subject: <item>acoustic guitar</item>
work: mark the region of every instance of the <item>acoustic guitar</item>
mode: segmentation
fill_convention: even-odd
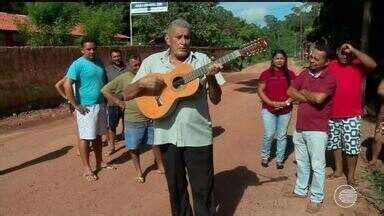
[[[165,74],[155,73],[148,74],[148,76],[156,76],[160,77],[164,80],[165,86],[160,92],[143,91],[140,96],[136,98],[136,102],[141,112],[147,117],[151,119],[159,119],[164,117],[171,113],[176,106],[179,100],[195,94],[199,87],[199,78],[201,78],[208,73],[208,67],[213,63],[224,64],[241,56],[249,56],[263,51],[267,48],[267,43],[265,39],[259,38],[249,43],[243,48],[232,52],[214,61],[199,68],[195,69],[189,64],[179,64],[171,71]]]

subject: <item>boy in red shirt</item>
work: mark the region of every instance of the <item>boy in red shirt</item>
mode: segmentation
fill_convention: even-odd
[[[366,73],[376,68],[377,64],[370,56],[358,50],[348,43],[343,43],[337,50],[337,59],[330,62],[329,67],[330,72],[333,74],[337,81],[337,86],[332,106],[331,117],[329,124],[330,130],[327,150],[332,150],[335,158],[335,170],[332,174],[328,176],[328,179],[334,179],[342,176],[343,172],[342,159],[342,151],[347,155],[348,174],[347,179],[348,184],[355,185],[354,175],[360,149],[360,133],[362,109],[362,89],[363,79]]]

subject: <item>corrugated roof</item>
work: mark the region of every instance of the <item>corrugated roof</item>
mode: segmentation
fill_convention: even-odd
[[[71,31],[70,34],[74,36],[83,36],[85,35],[81,26],[79,25],[75,26]],[[113,37],[120,39],[129,39],[129,36],[128,36],[121,34],[117,33],[119,34],[117,34]]]
[[[9,31],[18,31],[18,29],[16,23],[17,21],[21,21],[22,22],[29,18],[28,17],[28,16],[17,14],[12,14],[1,12],[0,13],[0,30]]]

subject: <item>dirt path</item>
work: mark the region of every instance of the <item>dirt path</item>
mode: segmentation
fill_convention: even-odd
[[[148,172],[146,184],[140,185],[134,182],[134,168],[122,147],[112,158],[118,170],[113,171],[107,170],[99,173],[100,180],[90,184],[80,177],[81,173],[79,158],[75,156],[75,150],[73,146],[74,132],[70,116],[69,117],[0,135],[0,215],[149,215],[171,215],[165,178],[153,171],[153,156],[149,150],[142,155],[142,166]],[[260,155],[262,132],[263,132],[260,114],[260,102],[256,94],[255,84],[260,70],[267,65],[258,65],[239,73],[226,74],[227,82],[223,89],[223,102],[217,106],[211,106],[211,110],[215,133],[214,146],[215,180],[215,191],[218,204],[218,215],[305,215],[306,201],[282,197],[282,193],[293,185],[295,178],[295,165],[293,161],[294,155],[290,152],[285,169],[277,171],[272,160],[270,168],[262,168]],[[363,198],[358,198],[357,204],[347,210],[339,207],[333,202],[333,192],[338,185],[343,184],[345,180],[326,183],[326,197],[323,208],[318,215],[377,215],[376,211]],[[364,122],[364,135],[372,134],[373,125]],[[295,120],[294,114],[289,133],[291,135]],[[120,141],[118,147],[123,146]]]

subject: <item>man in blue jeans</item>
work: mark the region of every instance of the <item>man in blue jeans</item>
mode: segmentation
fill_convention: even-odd
[[[140,158],[139,145],[142,143],[149,145],[153,145],[152,147],[156,163],[159,169],[158,173],[163,174],[164,170],[159,146],[154,145],[154,131],[152,121],[145,117],[138,108],[135,100],[124,101],[122,93],[125,87],[130,84],[140,66],[141,62],[138,56],[132,56],[129,60],[129,66],[126,72],[118,76],[107,84],[101,90],[103,94],[110,102],[124,111],[124,131],[126,147],[130,153],[137,175],[135,178],[138,183],[144,183],[145,180],[143,174],[140,163]]]
[[[326,163],[325,158],[325,153],[328,136],[328,122],[330,115],[332,99],[336,88],[336,80],[329,72],[327,68],[328,59],[327,54],[328,49],[326,46],[316,45],[310,56],[310,68],[301,72],[299,76],[293,81],[288,89],[287,94],[292,98],[300,103],[298,109],[296,128],[293,139],[297,164],[297,177],[295,187],[293,193],[288,195],[292,197],[305,198],[308,191],[311,169],[313,173],[310,192],[310,202],[308,203],[306,211],[310,213],[315,213],[319,211],[324,198],[325,168]]]

